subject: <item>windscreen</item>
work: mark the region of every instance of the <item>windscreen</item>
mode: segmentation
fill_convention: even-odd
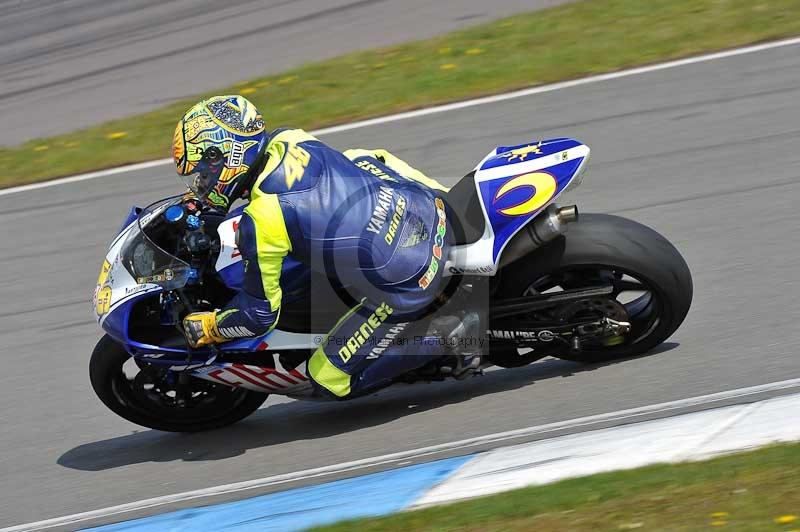
[[[187,282],[191,267],[187,263],[163,249],[155,243],[155,236],[164,230],[166,225],[162,215],[167,208],[181,202],[182,196],[177,196],[164,199],[154,203],[142,210],[137,221],[130,230],[120,254],[121,261],[126,269],[132,276],[138,285],[155,284],[167,290],[181,289]]]

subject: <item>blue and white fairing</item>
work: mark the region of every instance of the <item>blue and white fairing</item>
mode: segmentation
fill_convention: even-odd
[[[110,245],[96,285],[93,301],[94,312],[101,327],[132,354],[155,359],[167,365],[182,363],[186,358],[186,347],[170,347],[147,344],[132,338],[129,332],[130,317],[136,302],[143,298],[157,296],[163,291],[181,288],[192,281],[192,269],[188,264],[142,240],[140,229],[163,214],[166,209],[181,200],[175,198],[156,204],[145,212],[139,207],[132,208],[119,233]],[[221,248],[215,266],[223,282],[233,290],[240,290],[242,281],[243,264],[235,242],[235,232],[242,213],[241,208],[231,212],[217,229]],[[308,285],[310,272],[305,265],[287,257],[283,265],[282,283],[287,303],[294,297],[302,297],[301,290]],[[270,344],[285,349],[302,349],[313,345],[313,335],[292,333],[275,330],[270,335]],[[224,351],[255,351],[264,348],[264,336],[227,342],[218,348]],[[132,273],[136,248],[140,243],[148,255],[146,260],[154,266],[146,275],[136,276]]]
[[[227,286],[235,290],[240,290],[244,272],[242,259],[236,243],[236,234],[244,207],[243,206],[231,211],[226,218],[219,226],[217,230],[220,238],[220,244],[221,248],[215,264],[215,268],[223,281]]]
[[[157,278],[145,279],[136,279],[123,264],[122,256],[125,249],[129,248],[140,233],[139,216],[143,209],[135,207],[130,211],[122,228],[110,245],[98,278],[93,299],[93,305],[97,320],[103,329],[115,339],[126,345],[131,341],[128,335],[128,323],[133,302],[138,299],[164,290]],[[149,221],[162,214],[173,202],[164,201],[142,216],[141,226],[146,226]],[[179,271],[177,280],[173,269],[167,269],[171,284],[185,283],[183,268]],[[162,275],[167,276],[167,272],[161,271]]]
[[[486,222],[483,236],[477,242],[452,248],[446,264],[446,272],[491,276],[495,274],[504,248],[516,233],[531,221],[569,187],[577,185],[589,159],[590,149],[579,141],[568,138],[557,138],[515,146],[498,147],[487,155],[475,168],[474,181]]]

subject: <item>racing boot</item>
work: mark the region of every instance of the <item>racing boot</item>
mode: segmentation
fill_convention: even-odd
[[[442,365],[441,371],[452,376],[458,380],[462,380],[479,372],[482,359],[483,336],[480,315],[477,311],[465,311],[462,317],[454,316],[445,316],[437,318],[432,321],[431,326],[440,337],[444,338],[453,355],[455,365]]]

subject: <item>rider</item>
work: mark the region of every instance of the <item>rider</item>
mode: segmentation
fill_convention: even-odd
[[[173,154],[178,173],[185,177],[192,191],[210,207],[225,214],[237,199],[250,199],[238,225],[236,239],[244,264],[242,290],[223,308],[214,312],[199,312],[188,315],[183,324],[188,341],[195,347],[265,334],[278,324],[282,294],[281,283],[282,262],[287,255],[356,289],[363,298],[341,318],[308,361],[308,372],[318,387],[340,398],[354,396],[389,382],[394,377],[423,365],[442,348],[430,342],[413,348],[393,349],[399,335],[412,336],[410,323],[420,319],[439,293],[451,233],[442,196],[446,188],[384,150],[349,150],[341,154],[301,129],[276,129],[268,133],[259,110],[243,96],[216,96],[195,104],[178,122],[173,139]],[[477,319],[441,320],[435,333],[447,337],[477,331]],[[479,364],[479,354],[475,349],[462,353],[454,372],[459,376],[469,373]]]

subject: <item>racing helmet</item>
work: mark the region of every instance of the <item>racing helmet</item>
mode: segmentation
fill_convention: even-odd
[[[227,212],[233,202],[246,194],[256,174],[256,167],[267,143],[267,135],[262,116],[252,102],[239,95],[214,96],[198,103],[188,110],[178,123],[173,136],[173,157],[178,173],[196,196],[215,209]]]

